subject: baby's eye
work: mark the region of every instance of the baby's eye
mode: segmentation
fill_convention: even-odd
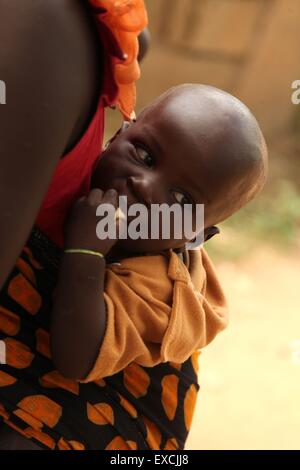
[[[175,198],[178,203],[182,205],[186,204],[190,204],[191,202],[188,197],[184,194],[178,191],[174,191],[173,193]]]
[[[145,149],[141,147],[136,147],[136,152],[139,159],[141,160],[150,168],[153,166],[154,162],[154,160],[151,154]]]

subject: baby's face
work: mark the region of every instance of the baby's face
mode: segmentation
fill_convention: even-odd
[[[161,112],[149,112],[141,117],[127,129],[120,133],[104,152],[101,157],[92,179],[92,186],[105,190],[113,188],[121,195],[127,196],[128,206],[137,203],[142,203],[148,207],[152,204],[166,204],[171,207],[174,203],[182,205],[187,204],[193,205],[193,221],[196,216],[195,205],[208,203],[208,188],[212,184],[202,165],[202,159],[197,148],[195,148],[195,138],[190,132],[186,132],[188,128],[188,123],[183,123],[171,112],[165,110]],[[161,239],[161,233],[159,240],[133,240],[122,241],[122,246],[130,250],[139,252],[163,250],[182,246],[188,240],[184,238],[175,239],[171,230],[171,237],[167,240]]]
[[[237,105],[225,94],[200,88],[200,96],[184,91],[157,102],[141,114],[136,122],[118,135],[101,156],[92,179],[92,186],[105,190],[113,188],[121,195],[127,196],[128,206],[137,203],[142,203],[148,207],[152,204],[166,204],[170,207],[174,204],[190,204],[195,209],[197,204],[204,204],[204,224],[206,228],[223,220],[248,201],[258,173],[255,166],[248,165],[246,156],[260,151],[256,134],[252,132],[252,117],[244,119]],[[173,235],[168,239],[163,239],[161,232],[158,239],[120,241],[122,247],[134,252],[154,251],[180,247],[189,240],[184,238],[176,239]],[[193,210],[193,230],[195,226],[196,210]]]

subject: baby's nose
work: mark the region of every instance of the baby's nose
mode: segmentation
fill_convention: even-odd
[[[139,203],[143,203],[147,206],[149,206],[154,203],[153,196],[153,184],[148,180],[144,178],[132,176],[128,178],[128,185],[130,190]]]

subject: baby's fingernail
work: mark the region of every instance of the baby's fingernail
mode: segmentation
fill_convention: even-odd
[[[114,195],[117,194],[117,191],[114,189],[110,189],[106,192],[110,195]]]

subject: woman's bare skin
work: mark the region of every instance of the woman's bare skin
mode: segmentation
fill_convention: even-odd
[[[59,158],[73,147],[84,131],[96,104],[101,85],[101,50],[91,15],[87,11],[87,5],[80,0],[27,0],[23,2],[16,0],[0,0],[0,78],[6,83],[7,105],[0,105],[0,218],[1,222],[0,239],[0,288],[13,266],[29,234]]]
[[[80,0],[0,0],[0,78],[5,81],[7,90],[7,105],[0,105],[0,218],[1,222],[0,239],[0,288],[14,264],[28,236],[58,160],[74,146],[84,132],[97,105],[97,99],[101,89],[102,61],[102,53],[97,34],[86,5]],[[41,448],[4,424],[0,424],[0,449],[27,450],[41,450]]]

